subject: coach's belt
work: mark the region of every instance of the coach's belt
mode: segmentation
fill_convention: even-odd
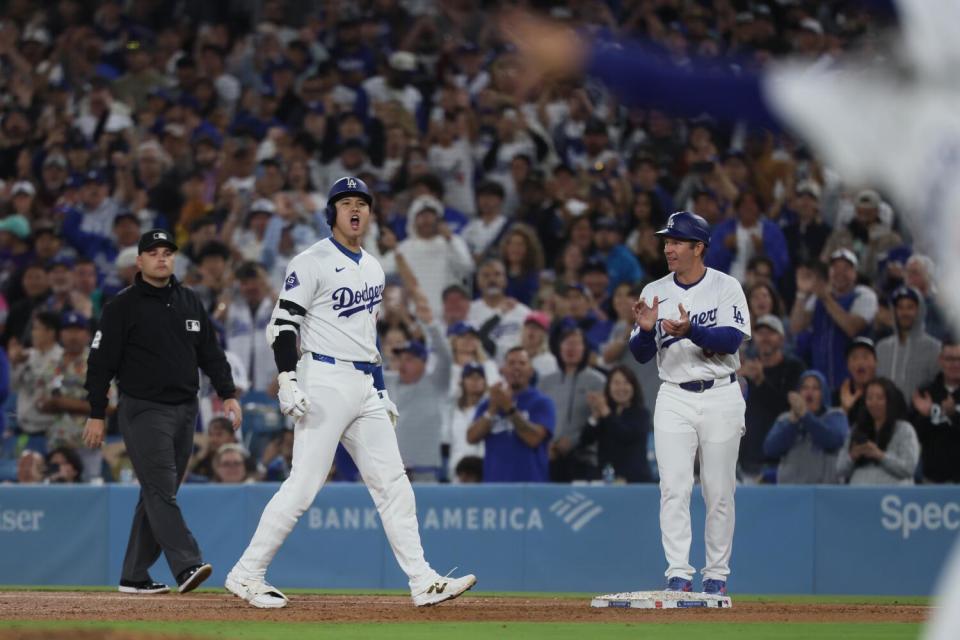
[[[736,381],[736,373],[731,373],[729,377],[720,378],[715,380],[700,380],[683,383],[679,383],[678,386],[682,389],[687,391],[699,393],[711,388],[731,384]]]
[[[353,366],[354,368],[367,374],[372,374],[380,365],[368,362],[340,360],[340,363],[349,364]],[[331,364],[337,364],[338,361],[333,357],[317,353],[311,353],[312,358],[316,361]]]

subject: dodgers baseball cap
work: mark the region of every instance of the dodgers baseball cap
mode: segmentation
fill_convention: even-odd
[[[394,349],[394,353],[398,355],[402,353],[407,352],[414,356],[423,360],[427,360],[427,350],[425,344],[419,341],[412,340],[407,342]]]
[[[470,375],[475,374],[479,374],[485,378],[485,370],[482,364],[475,362],[471,362],[463,365],[462,373],[460,378],[465,378]]]
[[[857,338],[853,339],[847,348],[845,354],[847,358],[855,349],[862,348],[867,349],[876,356],[876,350],[874,341],[866,336],[858,336]]]
[[[461,321],[453,324],[448,327],[447,334],[449,336],[460,336],[472,333],[472,334],[480,336],[478,330],[472,325],[466,322]]]
[[[85,184],[93,182],[100,184],[106,183],[106,178],[102,172],[96,169],[92,169],[84,174],[81,179],[81,183]]]
[[[845,260],[851,264],[856,268],[859,266],[859,261],[855,253],[850,249],[844,247],[833,252],[830,256],[830,262],[840,259]]]
[[[766,327],[774,331],[782,336],[785,336],[785,330],[782,321],[774,315],[770,314],[764,314],[757,318],[755,322],[755,326],[758,330],[761,327]]]
[[[61,322],[60,326],[61,330],[71,328],[77,328],[90,329],[90,322],[87,317],[75,311],[68,311],[63,314],[61,318]]]
[[[172,251],[177,251],[178,247],[174,241],[172,235],[169,231],[158,228],[154,228],[142,234],[138,244],[138,254],[148,251],[158,246],[168,246]]]
[[[907,298],[913,300],[918,305],[920,304],[921,300],[919,292],[915,288],[904,285],[894,290],[890,296],[890,301],[895,305],[901,298]]]

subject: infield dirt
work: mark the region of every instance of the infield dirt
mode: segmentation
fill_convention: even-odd
[[[367,595],[293,595],[289,607],[277,610],[255,609],[232,595],[203,592],[185,595],[137,596],[106,592],[0,592],[0,620],[74,621],[130,621],[235,620],[301,622],[454,622],[477,621],[626,623],[631,622],[804,622],[923,622],[931,609],[925,606],[889,604],[800,604],[734,600],[734,608],[727,610],[707,609],[646,610],[596,609],[589,607],[589,599],[503,597],[466,595],[454,601],[424,609],[415,608],[408,597]],[[0,640],[25,636],[10,636],[0,631]]]

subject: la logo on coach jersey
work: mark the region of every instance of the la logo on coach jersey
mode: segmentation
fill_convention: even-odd
[[[738,310],[737,305],[733,305],[733,318],[736,323],[740,325],[744,325],[745,321],[742,312]]]
[[[186,322],[186,331],[191,332],[200,332],[200,322],[197,320],[191,320],[187,319]]]
[[[284,285],[284,290],[288,291],[300,285],[296,272],[292,272],[286,279]]]

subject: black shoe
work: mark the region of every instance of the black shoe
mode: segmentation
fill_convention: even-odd
[[[158,583],[150,579],[142,581],[133,581],[121,579],[118,589],[120,593],[151,595],[168,593],[170,590],[168,586],[164,584]]]
[[[195,589],[211,575],[212,571],[212,565],[208,564],[199,564],[191,567],[183,571],[177,576],[178,590],[181,594],[189,592]]]

